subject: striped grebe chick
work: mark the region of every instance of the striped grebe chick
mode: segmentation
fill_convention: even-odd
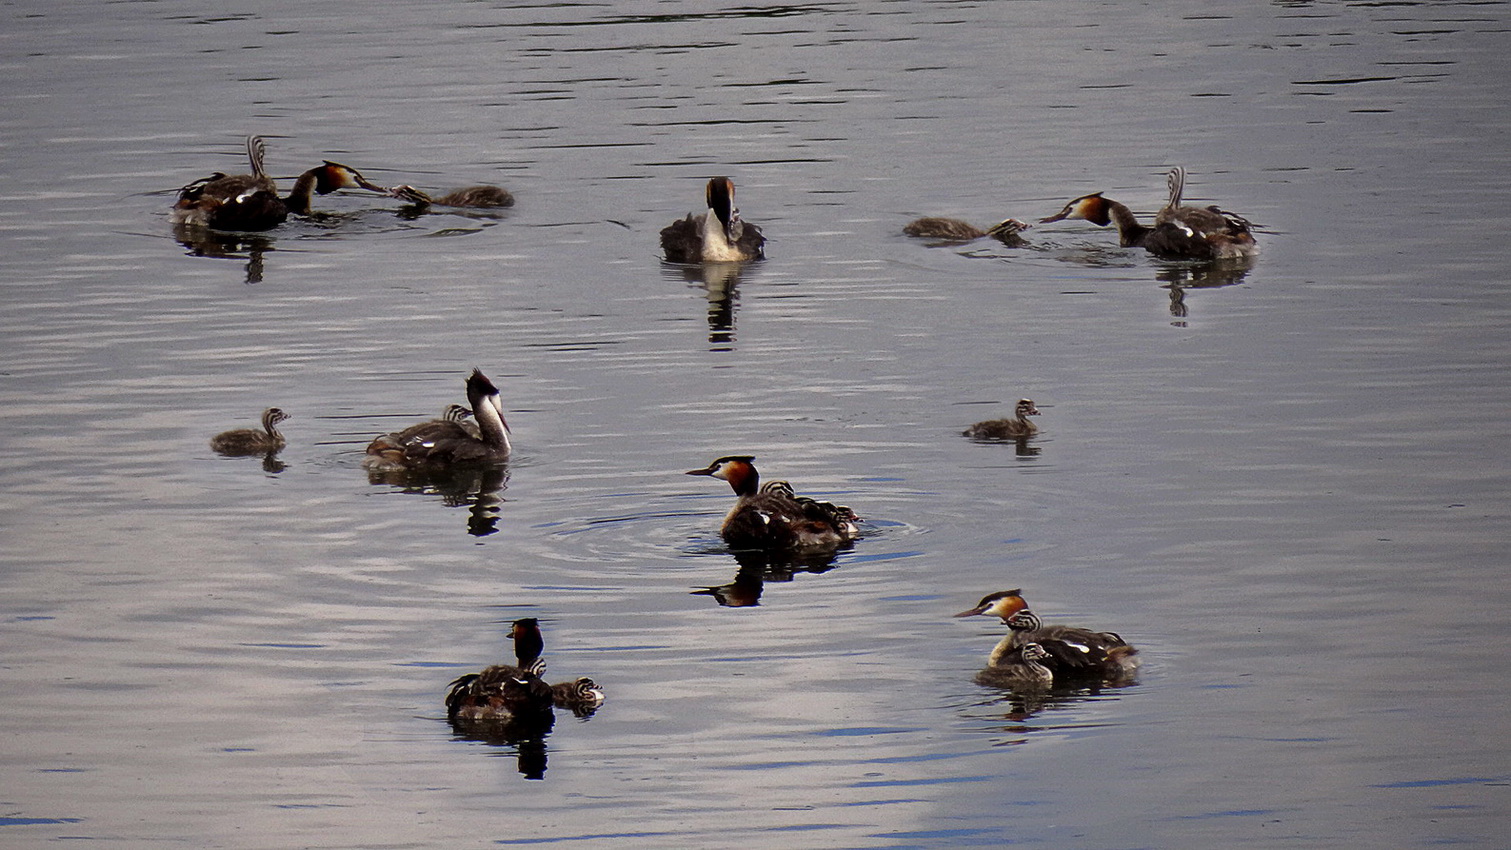
[[[922,217],[911,222],[903,228],[904,235],[958,242],[971,241],[990,236],[1010,246],[1026,244],[1019,234],[1024,230],[1029,229],[1030,225],[1017,219],[1009,218],[984,230],[962,220],[944,217]]]
[[[762,489],[752,456],[726,456],[716,460],[706,468],[688,471],[687,475],[704,475],[724,480],[729,483],[738,499],[721,524],[720,535],[730,547],[737,549],[754,549],[771,551],[838,547],[855,539],[859,535],[858,518],[849,508],[794,496],[791,487],[784,482],[773,482],[773,486]]]
[[[603,704],[606,697],[604,691],[592,678],[580,677],[573,681],[555,684],[551,686],[554,707],[571,710],[577,717],[589,717]]]
[[[262,429],[239,429],[222,432],[211,439],[210,445],[213,450],[223,455],[234,456],[257,455],[275,452],[285,447],[286,441],[284,437],[277,429],[277,424],[287,420],[291,417],[276,406],[265,409],[261,417]]]
[[[553,704],[552,688],[540,678],[545,668],[541,657],[543,642],[537,618],[521,618],[512,624],[511,629],[517,664],[491,666],[478,673],[466,674],[451,682],[445,700],[449,721],[507,721],[551,715]]]
[[[374,471],[390,471],[420,467],[475,463],[495,463],[507,460],[512,452],[507,423],[503,416],[497,387],[478,369],[474,369],[465,384],[475,423],[464,423],[447,408],[442,419],[433,420],[376,438],[367,447],[363,466]]]
[[[1040,644],[1051,656],[1042,663],[1053,671],[1057,681],[1094,679],[1119,680],[1130,678],[1138,668],[1137,650],[1113,632],[1099,632],[1077,627],[1060,625],[1044,625],[1029,608],[1018,589],[987,594],[974,608],[954,615],[960,617],[983,615],[997,616],[1010,628],[1009,634],[1001,640],[990,656],[990,665],[1031,643]]]
[[[764,237],[759,227],[743,221],[734,203],[734,183],[727,177],[714,177],[709,180],[706,189],[707,211],[701,215],[689,214],[685,219],[674,222],[661,231],[661,242],[666,260],[673,263],[736,262],[764,259]]]
[[[228,231],[259,231],[271,229],[284,222],[290,213],[308,216],[311,212],[312,193],[328,194],[342,188],[360,188],[382,193],[387,191],[367,181],[357,170],[342,164],[328,161],[299,175],[288,197],[279,197],[274,181],[266,174],[264,163],[266,145],[260,137],[249,136],[246,143],[252,174],[228,176],[220,172],[181,188],[171,215],[174,224]]]
[[[433,196],[406,183],[389,189],[388,193],[394,197],[420,207],[441,206],[472,208],[504,208],[514,206],[515,200],[511,193],[501,187],[489,185],[481,185],[466,187],[438,196]]]
[[[1038,427],[1026,417],[1040,415],[1033,401],[1024,397],[1017,402],[1013,418],[1005,418],[982,421],[974,424],[961,433],[965,436],[979,440],[994,440],[1015,439],[1030,436],[1038,432]]]
[[[1018,689],[1048,689],[1054,682],[1054,673],[1046,664],[1052,655],[1039,643],[1028,643],[997,658],[994,662],[977,673],[974,681],[984,686]]]

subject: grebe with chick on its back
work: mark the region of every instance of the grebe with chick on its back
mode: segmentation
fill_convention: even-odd
[[[479,464],[506,462],[512,452],[507,423],[503,415],[497,387],[478,369],[474,369],[465,382],[474,423],[466,423],[449,405],[441,419],[433,420],[376,438],[367,446],[364,466],[373,472],[474,463]]]
[[[738,499],[726,516],[720,528],[721,537],[733,548],[771,551],[834,548],[854,540],[859,534],[859,517],[848,507],[794,495],[791,485],[784,481],[773,481],[762,487],[752,456],[726,456],[716,460],[706,468],[688,471],[688,475],[710,476],[728,482]]]
[[[300,175],[287,197],[279,197],[274,181],[266,174],[264,163],[266,145],[260,137],[250,136],[245,140],[252,174],[229,176],[217,173],[182,187],[170,216],[174,224],[228,231],[260,231],[270,229],[286,221],[290,213],[308,216],[312,214],[311,199],[314,192],[324,195],[345,188],[359,188],[387,195],[388,190],[370,183],[357,170],[342,164],[329,161]]]
[[[1152,226],[1142,224],[1125,204],[1104,197],[1101,192],[1073,199],[1057,214],[1042,219],[1041,224],[1065,220],[1085,220],[1104,227],[1111,223],[1116,223],[1122,247],[1141,247],[1161,259],[1218,260],[1247,259],[1259,253],[1248,220],[1213,206],[1203,209],[1181,206],[1185,175],[1184,169],[1178,166],[1169,172],[1167,179],[1170,195]]]
[[[739,262],[763,259],[765,239],[759,227],[742,220],[734,201],[734,183],[727,177],[714,177],[709,180],[706,187],[707,210],[703,215],[690,214],[683,220],[675,221],[661,231],[661,242],[666,260],[674,263]]]

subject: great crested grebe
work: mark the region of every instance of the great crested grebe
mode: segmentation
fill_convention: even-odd
[[[1179,205],[1186,172],[1178,166],[1170,172],[1167,179],[1170,190],[1169,200],[1157,216],[1154,226],[1141,224],[1127,206],[1102,196],[1100,192],[1073,199],[1058,213],[1042,219],[1041,224],[1064,220],[1085,220],[1101,226],[1116,223],[1122,247],[1141,247],[1160,258],[1202,260],[1241,259],[1254,256],[1258,252],[1249,221],[1211,206],[1203,210]]]
[[[479,185],[462,188],[437,197],[406,184],[402,184],[386,190],[391,196],[421,207],[444,206],[471,208],[500,208],[513,207],[515,200],[511,193],[501,187],[489,185]]]
[[[984,686],[1020,689],[1033,688],[1049,688],[1054,682],[1054,673],[1045,663],[1051,658],[1050,653],[1039,643],[1028,643],[1004,655],[976,674],[975,681]]]
[[[263,412],[261,418],[262,429],[239,429],[222,432],[211,439],[210,446],[216,453],[235,456],[265,454],[278,451],[286,446],[286,440],[275,426],[291,417],[278,407],[270,407]]]
[[[1057,680],[1096,678],[1118,680],[1131,677],[1139,667],[1138,651],[1114,632],[1098,632],[1082,628],[1059,625],[1045,626],[1029,608],[1018,589],[988,594],[973,608],[953,616],[960,617],[983,615],[997,616],[1010,628],[1009,634],[1000,641],[989,657],[989,665],[995,665],[1003,658],[1031,643],[1039,644],[1050,656],[1042,662],[1052,670]]]
[[[540,657],[543,650],[543,639],[536,618],[521,618],[512,624],[511,631],[517,663],[513,665],[493,665],[477,673],[463,675],[451,683],[444,701],[451,721],[508,721],[550,715],[553,707],[553,690],[541,678],[545,666]]]
[[[856,514],[846,507],[793,496],[791,487],[784,482],[774,482],[767,488],[761,488],[753,456],[726,456],[716,460],[706,468],[688,471],[687,475],[703,475],[721,479],[729,483],[738,499],[721,524],[721,537],[734,549],[782,550],[836,547],[855,539],[859,532]]]
[[[1200,208],[1181,205],[1187,171],[1181,166],[1176,166],[1167,173],[1168,201],[1157,214],[1155,221],[1156,232],[1145,244],[1151,252],[1168,256],[1176,255],[1198,259],[1235,259],[1251,257],[1258,253],[1258,247],[1253,237],[1250,223],[1241,217],[1212,206]]]
[[[1025,244],[1019,233],[1032,226],[1014,218],[1007,219],[985,230],[959,219],[943,217],[923,217],[909,223],[903,227],[904,235],[958,242],[971,241],[989,236],[997,239],[1005,244],[1014,246]]]
[[[422,423],[374,439],[367,448],[364,466],[370,470],[383,471],[473,463],[477,464],[501,462],[508,459],[512,450],[507,423],[503,416],[497,387],[478,369],[474,369],[465,384],[475,423],[465,423],[449,414],[450,406],[443,414],[443,418]]]
[[[734,203],[734,183],[727,177],[714,177],[709,180],[706,188],[707,212],[701,215],[689,214],[686,219],[675,221],[661,231],[661,242],[666,260],[674,263],[737,262],[764,259],[764,238],[759,227],[743,221]]]
[[[230,231],[258,231],[271,229],[284,222],[290,213],[311,215],[311,193],[328,194],[342,188],[360,188],[385,194],[388,190],[370,183],[356,170],[348,166],[329,161],[300,175],[287,197],[279,198],[276,186],[264,169],[265,143],[259,136],[248,136],[246,144],[252,174],[228,176],[220,172],[180,188],[178,199],[172,211],[172,222],[180,225]]]
[[[979,440],[992,440],[1015,439],[1033,435],[1040,429],[1026,417],[1040,415],[1033,401],[1027,398],[1021,398],[1016,404],[1014,417],[982,421],[974,424],[962,432],[963,436]]]
[[[592,715],[605,700],[605,693],[598,684],[588,677],[580,677],[573,681],[555,684],[551,686],[554,707],[571,710],[577,717],[586,717]]]

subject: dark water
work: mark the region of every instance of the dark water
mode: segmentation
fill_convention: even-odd
[[[582,5],[424,4],[403,10],[316,2],[256,13],[163,3],[13,5],[5,13],[1,96],[0,367],[4,766],[0,842],[6,846],[405,847],[512,845],[835,847],[1031,846],[1109,848],[1503,846],[1511,777],[1506,715],[1509,333],[1505,55],[1511,18],[1507,3],[896,3],[729,7],[683,2]],[[241,137],[268,136],[270,169],[286,180],[325,157],[430,189],[498,182],[520,199],[502,214],[401,217],[395,203],[352,195],[322,199],[327,216],[231,245],[180,245],[166,219],[174,188],[212,171],[242,169]],[[1189,168],[1188,198],[1237,210],[1261,226],[1262,257],[1241,275],[1157,263],[1084,222],[1032,229],[1029,247],[931,247],[898,233],[916,215],[1038,218],[1093,190],[1152,212],[1171,164]],[[1002,628],[949,616],[989,591],[1019,586],[1047,618],[1115,629],[1144,650],[1137,685],[1028,703],[970,682]],[[753,585],[714,533],[731,497],[721,483],[679,474],[727,453],[754,453],[764,472],[852,505],[871,521],[855,548]],[[610,698],[590,721],[561,715],[540,750],[457,738],[439,701],[451,678],[506,656],[505,623],[522,615],[543,620],[553,677],[593,676]],[[473,365],[499,381],[519,452],[506,481],[372,484],[358,462],[367,439],[455,402]],[[705,178],[726,172],[740,185],[740,209],[770,235],[769,258],[732,280],[661,265],[654,232],[699,205]],[[275,404],[293,413],[278,463],[215,457],[206,440]],[[1026,453],[957,436],[1026,395],[1039,403],[1043,432]]]

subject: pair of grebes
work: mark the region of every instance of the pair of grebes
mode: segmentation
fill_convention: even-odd
[[[496,208],[512,206],[515,200],[508,191],[496,186],[473,186],[435,197],[408,185],[385,187],[374,184],[353,167],[328,160],[300,175],[288,195],[280,196],[264,165],[266,146],[259,136],[246,139],[251,175],[215,174],[181,187],[171,217],[176,224],[228,231],[262,231],[281,225],[290,214],[311,216],[313,194],[325,195],[341,189],[360,189],[403,200],[422,208],[433,206]],[[1250,258],[1259,252],[1248,220],[1214,206],[1196,207],[1183,205],[1186,171],[1178,165],[1167,174],[1168,198],[1150,226],[1141,223],[1127,206],[1097,193],[1076,198],[1040,223],[1082,219],[1102,226],[1116,224],[1122,247],[1140,247],[1164,259],[1217,260]],[[709,179],[705,191],[706,211],[672,223],[659,233],[665,258],[673,263],[742,262],[764,258],[765,238],[760,228],[743,220],[734,202],[735,186],[728,176]],[[1011,245],[1022,244],[1021,232],[1030,226],[1012,217],[984,230],[957,219],[927,216],[905,225],[906,235],[962,242],[991,236]]]

